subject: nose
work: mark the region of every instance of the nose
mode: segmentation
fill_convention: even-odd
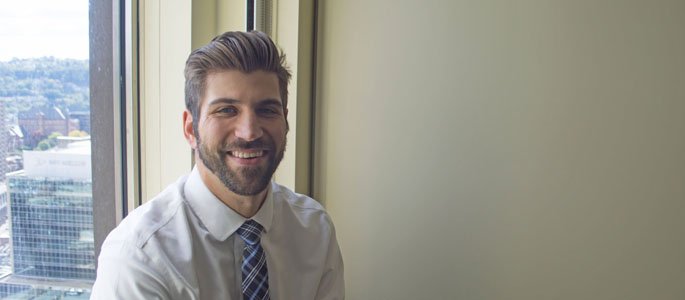
[[[259,138],[263,135],[263,131],[260,124],[257,116],[252,112],[245,112],[239,116],[236,122],[235,134],[237,138],[240,138],[246,141],[251,141],[255,140]]]

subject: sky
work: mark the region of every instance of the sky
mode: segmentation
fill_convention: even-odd
[[[0,0],[0,61],[7,61],[13,58],[24,58],[50,56],[65,58],[88,59],[89,53],[88,0]]]

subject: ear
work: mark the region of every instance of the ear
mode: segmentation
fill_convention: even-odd
[[[197,143],[193,130],[193,118],[191,112],[186,109],[183,113],[183,129],[184,135],[188,143],[191,147],[192,149],[196,149],[197,147]]]

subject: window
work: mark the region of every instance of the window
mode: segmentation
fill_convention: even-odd
[[[53,1],[49,0],[1,1],[0,29],[0,115],[0,298],[21,299],[88,299],[95,276],[96,245],[115,224],[116,217],[113,211],[123,212],[123,187],[125,168],[120,159],[124,143],[116,137],[121,125],[120,86],[111,78],[119,78],[119,66],[113,63],[118,55],[118,20],[112,20],[112,12],[119,9],[112,1],[88,0]],[[89,44],[100,51],[89,52]],[[93,177],[98,178],[99,185],[93,183]],[[119,203],[120,210],[112,209]],[[93,168],[91,161],[98,162]]]

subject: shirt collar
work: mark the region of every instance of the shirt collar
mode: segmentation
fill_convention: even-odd
[[[196,166],[195,166],[188,178],[184,187],[185,197],[186,201],[213,237],[221,241],[225,240],[239,228],[247,219],[242,216],[226,205],[213,194],[207,187],[203,181]],[[259,210],[251,219],[257,222],[264,227],[264,233],[268,232],[271,226],[273,217],[273,193],[272,184],[267,185],[267,194],[263,204]]]

